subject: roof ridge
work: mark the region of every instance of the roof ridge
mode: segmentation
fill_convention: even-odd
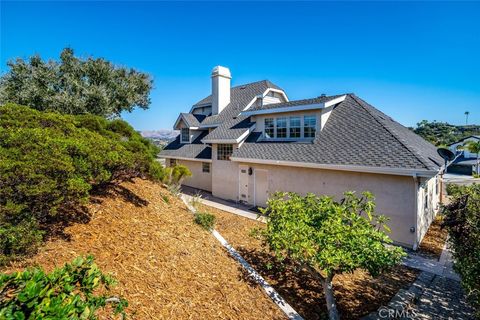
[[[413,155],[428,169],[430,169],[430,165],[422,155],[417,153],[414,149],[409,146],[409,144],[400,137],[398,135],[395,131],[388,127],[381,121],[378,119],[377,115],[373,114],[369,109],[364,106],[367,105],[370,107],[375,108],[369,104],[362,99],[358,97],[354,94],[349,94],[347,95],[351,97],[366,111],[386,130],[398,141]],[[390,118],[391,119],[392,118],[386,115],[384,115]],[[393,118],[392,121],[394,121]]]

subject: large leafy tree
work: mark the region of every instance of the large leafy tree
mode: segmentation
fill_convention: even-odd
[[[149,75],[130,68],[116,66],[103,58],[90,58],[82,59],[75,56],[72,49],[66,48],[61,53],[59,61],[44,61],[37,54],[26,60],[19,58],[8,63],[10,70],[0,78],[0,104],[11,102],[31,107],[43,111],[56,111],[68,114],[84,114],[88,113],[107,117],[118,116],[123,111],[131,111],[137,107],[145,109],[149,106],[150,102],[149,94],[153,84]]]
[[[265,212],[268,213],[267,227],[263,233],[263,237],[267,245],[277,258],[282,261],[286,259],[298,265],[299,268],[306,270],[322,283],[330,320],[339,318],[333,291],[332,282],[335,275],[345,273],[351,273],[360,268],[365,270],[374,276],[399,263],[404,254],[401,248],[385,245],[392,242],[383,230],[389,228],[385,225],[386,217],[374,213],[375,205],[371,193],[364,193],[362,198],[357,198],[353,192],[345,192],[344,199],[339,202],[328,196],[319,197],[313,194],[303,197],[295,193],[276,193],[269,200]]]

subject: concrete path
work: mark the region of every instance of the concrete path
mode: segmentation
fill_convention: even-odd
[[[231,201],[228,201],[212,196],[211,193],[188,187],[182,186],[182,194],[189,200],[195,196],[201,196],[201,202],[206,205],[231,213],[250,219],[266,223],[266,219],[255,212],[251,210],[252,206],[249,206]]]
[[[480,183],[480,178],[474,178],[473,176],[448,173],[443,175],[443,179],[444,183],[452,183],[460,185],[470,185],[474,183]]]

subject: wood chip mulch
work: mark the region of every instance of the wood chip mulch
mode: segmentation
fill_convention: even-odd
[[[443,216],[439,215],[438,214],[430,226],[420,245],[417,253],[428,258],[431,258],[439,260],[444,246],[447,239],[448,233],[447,229],[441,227],[443,220]]]
[[[308,320],[327,318],[322,286],[307,273],[297,271],[291,266],[282,267],[273,261],[272,256],[266,252],[262,246],[261,241],[251,236],[251,229],[266,227],[263,223],[242,217],[211,207],[201,205],[199,209],[213,214],[217,217],[216,230],[263,276],[295,310]],[[400,288],[407,288],[415,281],[418,271],[402,266],[398,266],[393,270],[374,279],[364,271],[358,271],[352,274],[338,275],[334,278],[334,284],[335,294],[340,314],[342,319],[357,319],[370,313],[387,304]],[[271,264],[272,268],[267,268],[267,264]]]
[[[129,301],[128,313],[131,319],[285,319],[284,313],[269,299],[260,287],[249,282],[245,277],[239,265],[213,237],[193,222],[193,217],[180,200],[173,197],[160,185],[138,179],[123,184],[104,195],[95,197],[88,207],[91,218],[88,223],[76,223],[65,228],[62,236],[48,241],[38,254],[22,262],[14,263],[0,271],[9,272],[22,269],[27,266],[38,265],[49,271],[81,255],[93,254],[99,267],[105,272],[110,273],[118,280],[119,284],[114,290],[114,294],[122,296]],[[109,319],[104,314],[101,319]]]

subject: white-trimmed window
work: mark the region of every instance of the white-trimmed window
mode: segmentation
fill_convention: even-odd
[[[285,117],[278,117],[280,118],[276,118],[276,138],[286,138],[287,136],[287,118]]]
[[[177,164],[177,160],[175,159],[169,159],[169,166],[172,167],[176,166]]]
[[[209,173],[210,171],[210,163],[206,162],[202,162],[202,172],[205,173]]]
[[[292,138],[300,138],[301,136],[301,117],[296,117],[298,116],[294,117],[290,117],[289,120],[289,137]]]
[[[274,119],[272,118],[266,118],[264,119],[265,131],[265,137],[268,138],[274,138],[274,132],[275,128],[274,123]]]
[[[230,160],[230,158],[233,152],[233,145],[231,144],[218,144],[217,147],[217,160]]]
[[[190,143],[190,132],[189,128],[181,128],[181,142],[184,143]]]
[[[315,115],[310,115],[312,116],[304,116],[304,137],[307,138],[311,138],[315,137],[316,127],[316,120],[317,120]]]

